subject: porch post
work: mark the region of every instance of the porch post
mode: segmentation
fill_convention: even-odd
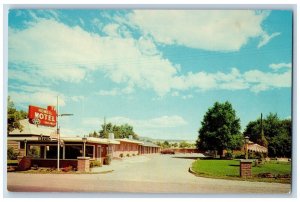
[[[47,145],[45,145],[44,148],[44,159],[46,159],[47,147]]]
[[[27,140],[25,138],[24,142],[25,154],[25,156],[27,156]]]
[[[86,146],[87,138],[85,137],[82,138],[83,144],[83,157],[87,156],[86,155]]]
[[[65,159],[65,145],[63,145],[63,159]]]
[[[86,143],[84,141],[83,152],[83,157],[85,157],[86,151],[85,152],[86,148]]]

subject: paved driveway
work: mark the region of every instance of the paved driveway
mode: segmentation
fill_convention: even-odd
[[[270,194],[288,194],[291,190],[290,185],[286,184],[239,181],[213,179],[197,177],[189,173],[188,169],[194,159],[189,159],[190,155],[175,156],[173,155],[150,155],[144,156],[131,157],[121,161],[113,161],[112,166],[104,166],[93,171],[115,170],[113,172],[102,174],[34,174],[8,173],[8,189],[11,191],[29,191],[82,192],[118,192],[141,193],[191,193],[214,194],[220,193],[227,194],[238,194],[242,193],[253,194],[257,193]]]

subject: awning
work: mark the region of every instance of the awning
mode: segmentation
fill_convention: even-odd
[[[267,153],[268,151],[269,150],[265,147],[257,144],[249,144],[248,147],[248,151],[258,152],[263,153]]]

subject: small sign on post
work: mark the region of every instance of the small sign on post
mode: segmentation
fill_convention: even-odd
[[[240,177],[252,177],[252,161],[250,160],[240,160]]]

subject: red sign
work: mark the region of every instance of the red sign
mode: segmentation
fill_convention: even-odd
[[[56,126],[57,114],[55,108],[52,106],[48,106],[47,109],[42,108],[30,105],[28,114],[29,122],[33,124],[40,125],[50,126],[52,127]]]

